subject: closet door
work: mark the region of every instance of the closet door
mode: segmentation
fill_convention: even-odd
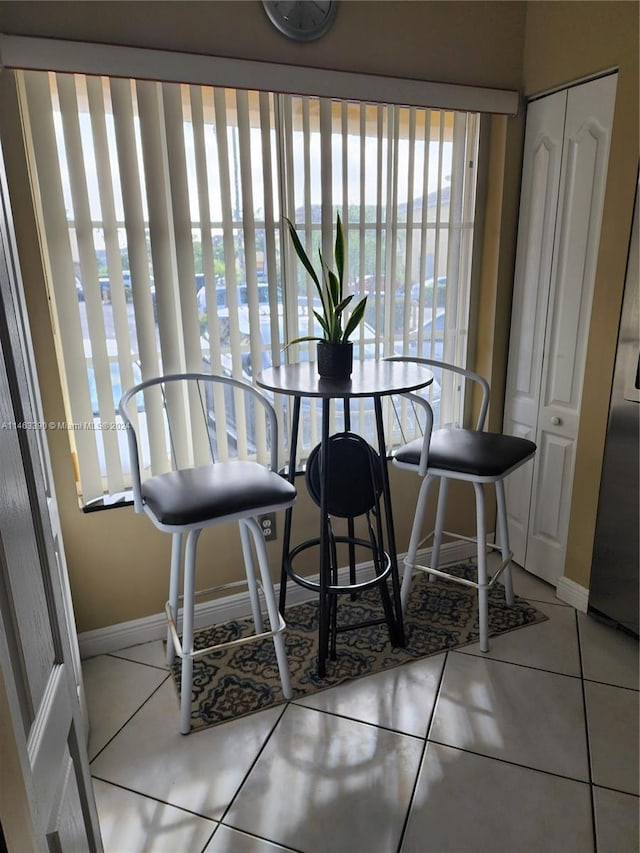
[[[504,421],[504,432],[536,441],[545,332],[557,211],[567,94],[563,91],[531,103],[528,107],[519,220],[518,243],[510,341],[508,379]],[[517,563],[525,564],[533,479],[533,461],[513,472],[506,482],[506,488],[510,543]]]
[[[513,361],[510,353],[505,430],[523,435],[523,425],[533,428],[531,434],[539,449],[530,467],[531,487],[522,476],[523,494],[517,494],[518,483],[510,483],[511,515],[523,522],[524,502],[529,499],[529,511],[521,528],[517,558],[531,572],[556,585],[564,570],[584,372],[607,171],[617,76],[612,75],[571,88],[566,91],[566,106],[555,225],[552,241],[546,235],[525,241],[523,250],[532,258],[539,250],[539,277],[516,275],[513,332],[517,335]],[[519,421],[522,406],[515,405],[525,386],[521,377],[530,369],[531,388],[539,391],[529,396],[530,417]],[[517,344],[517,337],[533,322],[536,327],[529,336]],[[521,261],[524,269],[531,269],[530,262]],[[554,95],[537,103],[559,97]]]

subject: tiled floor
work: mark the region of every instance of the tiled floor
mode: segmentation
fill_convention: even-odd
[[[106,851],[136,853],[140,851],[266,853],[284,850],[359,853],[421,852],[560,853],[636,853],[638,849],[638,642],[557,601],[551,588],[522,571],[516,571],[515,592],[535,602],[550,620],[493,639],[488,655],[473,646],[435,656],[280,707],[184,737],[179,734],[176,693],[163,662],[162,643],[153,643],[85,661],[84,671],[92,728],[89,755]]]

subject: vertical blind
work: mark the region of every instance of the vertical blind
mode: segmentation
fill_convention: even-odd
[[[337,212],[345,225],[347,286],[358,298],[367,294],[366,317],[354,336],[356,359],[403,353],[424,355],[464,363],[466,355],[479,119],[477,114],[132,79],[30,71],[17,72],[29,154],[53,301],[71,447],[77,461],[79,491],[84,502],[129,487],[127,443],[115,410],[121,392],[144,378],[186,370],[219,372],[249,381],[267,365],[315,358],[315,344],[284,346],[291,338],[319,333],[313,314],[315,290],[294,254],[282,221],[285,215],[293,221],[309,254],[331,257]],[[256,438],[240,417],[231,416],[223,399],[217,399],[215,417],[241,456],[256,453]],[[443,423],[460,420],[461,392],[435,382],[431,392],[435,416]],[[389,444],[411,437],[416,424],[405,403],[396,403],[386,413]],[[319,438],[319,408],[311,400],[303,406],[302,459]],[[367,436],[374,434],[373,413],[365,400],[352,413],[352,424]],[[160,471],[166,463],[164,441],[148,447],[147,467]],[[275,399],[283,423],[281,455],[286,458],[287,400]],[[160,403],[146,417],[161,421]]]

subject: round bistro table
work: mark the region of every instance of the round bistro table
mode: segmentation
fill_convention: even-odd
[[[332,584],[330,568],[330,533],[327,500],[331,470],[330,447],[330,421],[331,401],[343,400],[345,430],[350,426],[349,404],[352,399],[369,398],[373,399],[380,464],[380,480],[383,502],[386,543],[379,543],[389,558],[393,608],[389,629],[393,644],[403,646],[405,640],[395,539],[381,401],[383,397],[405,393],[426,387],[434,381],[432,371],[424,365],[373,359],[355,362],[349,379],[331,379],[319,377],[315,363],[310,362],[269,368],[256,377],[256,384],[262,389],[293,398],[293,405],[288,472],[289,481],[294,482],[300,415],[301,398],[320,398],[322,402],[322,422],[320,452],[320,534],[318,540],[310,540],[294,549],[296,553],[311,544],[320,544],[320,566],[318,583],[307,581],[292,569],[291,535],[293,508],[286,509],[283,541],[280,598],[280,611],[284,615],[286,600],[286,586],[288,577],[308,589],[318,589],[319,596],[318,675],[324,678],[330,643],[330,628],[331,596],[352,591],[381,582],[386,584],[387,574],[366,584]]]

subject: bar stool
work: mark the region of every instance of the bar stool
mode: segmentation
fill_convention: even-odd
[[[327,447],[328,491],[325,502],[327,517],[323,520],[328,529],[329,552],[329,577],[312,582],[294,572],[292,562],[298,554],[321,543],[320,537],[305,541],[290,551],[288,573],[301,585],[319,592],[319,661],[323,663],[325,656],[335,661],[337,633],[387,622],[391,644],[397,643],[396,620],[387,582],[391,569],[391,561],[388,554],[382,550],[383,535],[380,502],[382,491],[379,454],[361,436],[347,431],[330,436]],[[353,599],[361,592],[376,586],[380,594],[384,617],[367,621],[337,626],[338,596],[350,594]],[[305,478],[310,497],[321,508],[322,467],[324,463],[321,445],[317,445],[311,452],[307,461]],[[371,553],[374,576],[363,580],[356,577],[356,548],[364,548]],[[348,546],[349,560],[349,582],[339,584],[338,571],[339,567],[338,548],[340,544]],[[354,520],[362,515],[366,518],[368,539],[354,536]],[[347,519],[347,535],[335,534],[332,518]]]
[[[292,694],[283,635],[286,625],[278,611],[263,534],[256,515],[290,507],[296,499],[296,487],[276,472],[278,431],[275,411],[261,391],[237,379],[209,374],[187,373],[157,377],[138,384],[123,395],[118,408],[127,428],[135,511],[145,513],[159,530],[172,534],[171,567],[167,605],[167,662],[171,665],[176,654],[181,658],[180,731],[185,735],[191,729],[193,659],[217,650],[272,637],[284,696],[288,700]],[[200,650],[194,650],[194,617],[196,597],[236,586],[247,584],[255,630],[255,634]],[[196,552],[199,537],[205,528],[233,521],[238,523],[247,580],[196,591]],[[265,453],[268,463],[231,457],[242,417],[247,444],[254,441],[256,458]],[[260,607],[259,590],[263,593],[270,626],[265,631]],[[155,452],[155,471],[145,459],[153,445]],[[261,581],[255,576],[254,553],[257,558]],[[184,571],[182,596],[180,590],[181,563]],[[182,637],[178,631],[179,612],[182,616]]]
[[[409,442],[395,452],[393,462],[397,467],[417,473],[422,479],[418,496],[402,582],[401,597],[404,609],[408,598],[413,572],[417,570],[426,572],[432,579],[441,578],[476,588],[478,595],[480,645],[481,651],[488,652],[488,592],[504,571],[505,575],[505,593],[507,604],[512,605],[514,600],[511,573],[512,554],[509,544],[504,481],[509,474],[533,458],[537,447],[529,439],[484,431],[489,402],[490,389],[486,380],[472,371],[428,358],[398,356],[388,359],[424,364],[457,374],[479,385],[482,391],[480,411],[475,429],[448,428],[433,430],[433,414],[429,403],[421,396],[413,393],[406,396],[423,408],[426,416],[426,425],[423,437]],[[444,530],[448,485],[450,480],[462,480],[473,484],[476,504],[476,536],[472,538]],[[439,569],[440,550],[443,535],[477,543],[477,579],[472,581]],[[498,545],[486,543],[486,532],[484,487],[485,483],[494,483],[496,493]],[[421,533],[429,489],[434,480],[440,481],[434,530],[421,540]],[[421,565],[416,562],[417,549],[431,537],[433,541],[430,566]],[[502,559],[500,566],[491,577],[487,571],[487,549],[500,550]]]

